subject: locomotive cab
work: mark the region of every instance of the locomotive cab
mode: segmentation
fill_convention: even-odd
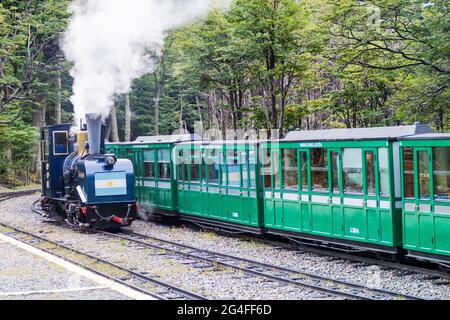
[[[49,198],[61,198],[64,196],[63,171],[63,165],[66,158],[69,154],[73,152],[73,146],[69,142],[70,124],[62,124],[64,125],[49,126],[41,129],[41,172],[42,194]]]

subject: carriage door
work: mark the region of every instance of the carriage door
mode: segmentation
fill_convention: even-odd
[[[405,243],[408,247],[414,247],[422,249],[432,249],[434,245],[433,226],[433,218],[431,210],[431,148],[407,148],[403,148],[404,188],[404,195],[405,233],[404,237]]]
[[[378,157],[376,148],[364,148],[364,160],[363,165],[364,169],[363,184],[364,201],[363,204],[366,217],[366,236],[368,240],[379,242],[381,236],[380,217],[380,212],[377,203],[379,192],[379,179]]]
[[[422,249],[432,249],[434,246],[433,217],[431,209],[432,189],[431,177],[432,175],[431,169],[432,157],[431,148],[416,148],[415,152],[416,162],[415,160],[417,173],[415,198],[416,202],[416,206],[415,207],[418,215],[419,223],[419,244]]]
[[[330,201],[330,210],[330,214],[332,221],[332,234],[336,236],[344,236],[344,225],[342,207],[341,205],[342,201],[342,182],[341,171],[342,173],[341,164],[341,149],[337,148],[328,148],[330,162],[329,181],[331,182],[330,186],[330,190],[332,195]]]

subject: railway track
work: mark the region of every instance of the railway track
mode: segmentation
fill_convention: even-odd
[[[301,250],[336,259],[340,259],[352,261],[359,263],[381,267],[387,270],[394,270],[399,272],[421,274],[428,276],[431,278],[440,278],[450,280],[450,265],[442,271],[432,268],[428,265],[425,267],[421,267],[413,264],[413,261],[391,261],[373,257],[365,256],[353,253],[348,253],[344,251],[338,251],[330,248],[307,245],[298,243],[296,240],[288,239],[292,243],[288,243],[272,240],[263,240],[264,243],[292,250]]]
[[[38,189],[32,189],[28,190],[11,192],[0,193],[0,202],[4,201],[17,197],[34,194],[40,190]]]
[[[166,251],[179,256],[208,263],[212,265],[219,265],[245,273],[290,285],[300,286],[321,292],[331,297],[342,297],[346,299],[389,300],[399,299],[404,300],[420,300],[421,298],[375,288],[369,288],[362,285],[324,277],[308,273],[281,267],[243,258],[202,249],[142,234],[130,232],[124,232],[120,234],[105,232],[99,232],[105,235],[132,242],[140,246]],[[194,299],[201,300],[206,298],[194,293],[179,291],[179,288],[155,279],[143,274],[117,265],[110,261],[105,260],[49,240],[22,230],[15,230],[21,232],[40,241],[50,243],[57,247],[65,249],[128,273],[129,277],[122,277],[125,279],[130,278],[159,285],[167,290],[152,295],[162,299]],[[355,260],[354,255],[328,252],[318,249],[308,247],[307,249],[317,253],[339,258]],[[0,202],[12,198],[34,193],[36,189],[6,194],[0,194]],[[394,268],[402,268],[409,272],[426,273],[421,269],[415,270],[408,266],[389,265]],[[356,260],[365,263],[375,263],[368,258]],[[41,213],[34,203],[32,209],[37,213]],[[126,280],[117,279],[113,280],[126,283]],[[285,244],[285,247],[290,246],[292,250],[292,244]],[[172,293],[178,291],[178,295]],[[438,276],[433,272],[433,276]]]
[[[188,259],[200,261],[233,269],[237,271],[290,285],[305,287],[325,294],[332,297],[339,297],[347,299],[384,300],[423,300],[418,297],[400,294],[382,289],[370,288],[357,284],[329,278],[305,272],[290,269],[230,255],[203,249],[138,233],[130,232],[116,233],[102,232],[103,234],[123,240],[126,240],[141,246],[170,252],[175,255],[181,255]]]
[[[1,233],[22,242],[77,265],[111,280],[140,292],[161,300],[206,300],[205,297],[159,280],[137,271],[119,265],[105,258],[100,258],[61,243],[53,241],[39,235],[2,223],[0,223],[0,227],[2,227]]]
[[[367,255],[363,255],[364,251],[339,250],[325,246],[312,244],[288,237],[281,237],[282,240],[276,240],[269,238],[263,238],[246,235],[241,232],[237,233],[230,232],[219,228],[212,228],[189,222],[189,225],[196,230],[207,230],[231,237],[236,237],[248,239],[261,243],[294,251],[298,250],[332,258],[346,260],[369,265],[381,267],[387,270],[394,270],[405,274],[420,274],[425,275],[431,278],[440,278],[450,280],[450,265],[438,264],[434,265],[428,262],[423,263],[420,267],[415,260],[407,260],[395,261],[383,259],[379,257],[371,257]],[[436,269],[436,266],[441,267],[441,269]]]
[[[0,222],[1,233],[29,245],[70,262],[94,273],[133,289],[140,292],[161,300],[206,300],[207,298],[165,282],[151,277],[146,274],[124,267],[104,258],[97,257],[64,244],[60,242],[56,242],[39,235]],[[7,193],[0,194],[0,202],[13,198],[27,195],[35,193],[37,189],[17,192]]]

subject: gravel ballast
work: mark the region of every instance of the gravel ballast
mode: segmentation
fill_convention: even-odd
[[[116,292],[100,286],[96,283],[77,274],[71,272],[42,258],[35,256],[20,249],[10,244],[0,241],[0,300],[27,300],[31,299],[44,300],[66,299],[87,300],[110,299],[128,299],[128,298]]]
[[[303,287],[288,285],[257,277],[250,277],[246,274],[227,268],[204,266],[187,261],[167,253],[139,246],[115,239],[61,227],[43,222],[39,216],[31,212],[30,205],[37,197],[32,195],[0,203],[0,222],[34,232],[40,232],[51,240],[57,240],[94,255],[106,258],[116,263],[138,271],[142,271],[170,283],[179,285],[186,289],[213,299],[331,299],[323,294]],[[417,296],[428,299],[450,299],[450,285],[447,280],[431,278],[425,275],[403,273],[401,277],[399,271],[378,266],[364,264],[342,259],[338,259],[304,251],[287,249],[255,241],[251,239],[225,236],[210,232],[200,231],[190,228],[173,226],[141,221],[136,221],[131,228],[133,231],[205,249],[250,259],[332,278],[397,292],[401,294]],[[91,295],[96,293],[89,291]]]

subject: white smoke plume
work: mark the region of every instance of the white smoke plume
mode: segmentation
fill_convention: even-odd
[[[85,113],[101,113],[104,120],[108,116],[110,109],[114,102],[114,95],[128,93],[131,88],[132,81],[152,71],[152,61],[149,55],[149,50],[157,50],[162,46],[166,32],[204,16],[213,8],[226,8],[232,0],[73,0],[68,10],[72,13],[71,20],[62,40],[62,47],[67,59],[74,64],[70,74],[74,78],[72,102],[75,110],[75,123],[84,118]]]

